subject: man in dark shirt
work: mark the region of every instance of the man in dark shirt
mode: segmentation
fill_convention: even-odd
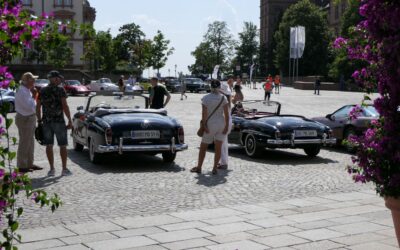
[[[320,90],[321,82],[320,77],[318,77],[315,82],[314,87],[314,94],[320,95]]]
[[[55,174],[53,148],[54,140],[54,136],[56,136],[57,142],[60,149],[60,154],[62,162],[62,176],[67,176],[72,174],[70,170],[67,167],[67,144],[68,146],[67,129],[72,129],[72,121],[69,108],[66,100],[67,96],[64,88],[59,86],[62,81],[63,77],[58,71],[52,71],[47,75],[50,82],[48,86],[41,89],[38,101],[37,100],[36,112],[37,118],[39,123],[43,122],[43,129],[44,143],[46,146],[46,153],[50,166],[50,171],[48,172],[48,176],[54,176]],[[65,125],[64,112],[68,120],[68,124]]]
[[[167,89],[163,86],[162,85],[158,85],[158,78],[154,77],[152,79],[151,77],[151,82],[152,86],[150,92],[150,108],[155,109],[159,109],[163,108],[167,105],[171,98],[170,94]],[[168,96],[165,102],[164,104],[164,96]]]

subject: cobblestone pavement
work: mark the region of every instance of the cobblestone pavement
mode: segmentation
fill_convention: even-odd
[[[229,171],[220,171],[217,176],[211,176],[207,171],[212,169],[213,152],[208,152],[203,168],[207,174],[199,175],[190,173],[189,169],[196,165],[199,139],[194,133],[197,129],[200,115],[200,100],[203,94],[189,94],[187,100],[179,101],[180,95],[174,93],[171,102],[167,108],[170,115],[179,119],[184,124],[186,141],[189,145],[189,150],[179,153],[174,164],[164,164],[160,157],[141,156],[113,158],[100,165],[94,165],[89,162],[88,150],[79,153],[73,151],[70,138],[68,165],[74,176],[60,177],[61,165],[57,147],[55,147],[57,176],[50,178],[46,176],[48,166],[44,148],[37,144],[35,150],[35,163],[46,168],[31,174],[35,188],[43,188],[50,193],[57,193],[62,197],[64,204],[56,213],[52,214],[46,209],[41,209],[32,205],[31,201],[24,200],[26,207],[22,222],[24,228],[75,223],[129,216],[148,215],[243,204],[251,204],[342,192],[371,190],[371,186],[354,184],[344,169],[350,162],[350,155],[339,148],[324,148],[315,159],[308,159],[302,150],[267,150],[261,158],[251,159],[238,147],[230,147]],[[282,102],[282,113],[298,114],[310,117],[324,115],[335,110],[345,104],[361,102],[363,94],[359,93],[321,91],[321,96],[316,96],[310,91],[296,90],[285,86],[279,95],[272,95],[272,99]],[[263,91],[244,88],[245,99],[263,99]],[[77,107],[85,103],[85,97],[71,97],[67,99],[73,114]],[[12,126],[12,133],[16,134],[16,127]]]

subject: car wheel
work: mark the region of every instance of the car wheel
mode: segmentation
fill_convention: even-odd
[[[95,164],[101,163],[100,162],[101,158],[100,154],[95,152],[95,142],[94,144],[93,139],[90,140],[89,149],[89,153],[90,161]]]
[[[83,151],[84,147],[82,144],[78,143],[74,137],[73,138],[73,147],[75,151],[79,152]]]
[[[245,143],[245,150],[247,155],[251,157],[255,157],[261,155],[264,149],[262,146],[257,143],[256,139],[253,134],[249,134],[246,136]]]
[[[350,127],[346,128],[343,135],[343,139],[347,141],[344,145],[346,149],[347,152],[353,153],[355,151],[356,147],[353,145],[349,143],[349,141],[350,137],[356,135],[354,128]]]
[[[318,155],[320,151],[320,146],[307,146],[309,147],[305,147],[304,150],[304,152],[308,155],[306,156],[313,157],[314,157]]]
[[[163,161],[166,163],[170,163],[174,161],[176,157],[176,152],[172,153],[173,152],[164,152],[162,153]]]

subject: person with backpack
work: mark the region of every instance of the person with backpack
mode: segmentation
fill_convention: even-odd
[[[271,75],[269,75],[266,80],[266,81],[263,86],[264,92],[265,90],[264,101],[267,100],[269,101],[271,96],[271,94],[273,87],[273,81]]]

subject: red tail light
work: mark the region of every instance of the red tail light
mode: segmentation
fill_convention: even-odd
[[[108,143],[108,145],[112,143],[112,132],[111,128],[107,128],[105,131],[105,139],[107,145]]]
[[[183,127],[179,127],[178,130],[178,140],[180,144],[183,144],[184,142],[184,131]]]

